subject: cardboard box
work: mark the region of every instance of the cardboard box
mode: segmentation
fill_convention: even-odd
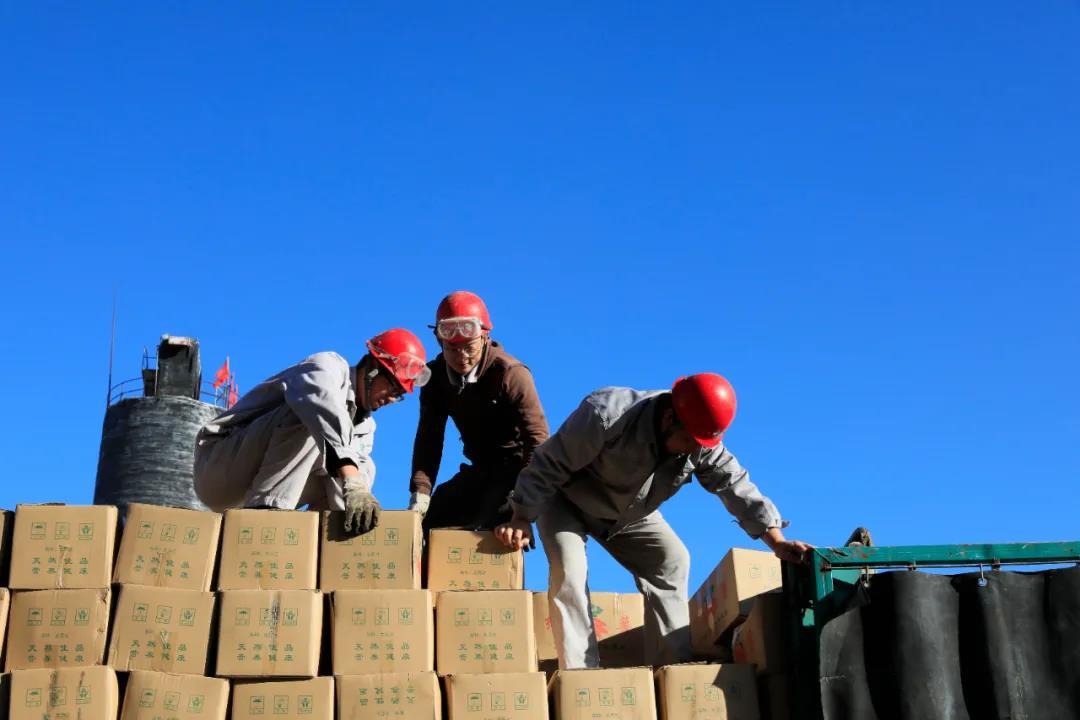
[[[337,720],[442,720],[442,704],[438,678],[434,672],[392,673],[336,677],[338,715]]]
[[[90,666],[102,664],[104,655],[109,620],[110,590],[49,590],[17,592],[12,595],[7,637],[5,670]]]
[[[190,675],[140,671],[132,671],[128,676],[122,709],[121,720],[225,720],[228,708],[229,684],[227,680]]]
[[[396,672],[434,671],[434,656],[435,640],[432,595],[428,590],[343,590],[334,593],[332,599],[332,666],[334,675],[345,675]]]
[[[733,664],[684,664],[662,667],[656,673],[661,720],[758,720],[759,713],[755,675],[752,666]]]
[[[599,648],[601,667],[634,667],[646,664],[644,649],[644,599],[642,593],[622,593],[591,592],[591,611]],[[557,660],[557,652],[551,626],[550,609],[547,592],[537,592],[533,594],[534,624],[537,634],[538,660]]]
[[[9,720],[116,720],[119,704],[119,694],[116,674],[111,668],[100,666],[57,669],[37,669],[17,670],[11,674],[10,691],[11,698]]]
[[[523,552],[509,550],[496,539],[493,532],[438,529],[430,531],[428,536],[427,587],[431,591],[456,590],[521,590],[524,586],[523,563]]]
[[[650,668],[628,668],[624,669],[561,670],[556,673],[551,685],[551,701],[554,706],[556,720],[656,720],[656,711],[653,674]]]
[[[532,610],[532,595],[529,591],[488,590],[471,592],[455,591],[439,593],[436,610],[436,667],[439,675],[460,674],[533,672],[537,670],[536,649]]]
[[[9,587],[15,589],[101,589],[110,587],[115,549],[118,512],[115,506],[19,505],[15,514]]]
[[[321,592],[312,590],[236,590],[221,592],[219,599],[219,624],[216,675],[223,677],[313,677],[318,674],[321,642],[323,601]]]
[[[307,680],[278,682],[256,682],[236,683],[233,689],[232,720],[265,720],[269,718],[301,718],[305,720],[334,720],[334,679],[330,677],[319,677]]]
[[[320,575],[320,588],[325,592],[354,589],[421,589],[422,532],[420,515],[413,511],[383,511],[380,515],[378,527],[362,536],[347,535],[344,531],[344,512],[323,512],[321,520]]]
[[[787,647],[788,627],[787,606],[784,596],[779,593],[766,593],[756,597],[746,620],[734,629],[732,644],[735,663],[754,664],[759,674],[780,673],[786,669],[788,658]]]
[[[791,720],[795,717],[791,710],[794,696],[789,677],[786,673],[777,675],[761,676],[757,677],[758,689],[758,698],[762,720]]]
[[[694,652],[707,657],[728,653],[722,646],[729,630],[748,615],[753,597],[782,587],[781,562],[771,552],[740,549],[736,548],[729,551],[689,601],[691,639]]]
[[[205,591],[211,590],[220,537],[222,518],[218,513],[134,503],[128,506],[125,523],[112,582]]]
[[[249,589],[299,589],[312,590],[317,588],[319,514],[315,512],[297,511],[252,510],[226,510],[224,517],[222,545],[218,584],[218,590]]]
[[[129,585],[121,587],[115,603],[116,608],[106,662],[117,671],[143,670],[198,675],[206,674],[208,650],[215,600],[214,592]]]
[[[548,720],[547,683],[544,673],[503,673],[472,675],[451,675],[446,678],[446,689],[449,720]]]

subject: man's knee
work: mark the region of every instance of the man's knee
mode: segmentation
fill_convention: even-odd
[[[228,481],[228,467],[222,452],[214,452],[215,445],[211,443],[200,444],[196,448],[193,470],[193,489],[197,498],[212,511],[220,512],[241,505],[243,500],[243,494],[236,492]]]
[[[668,591],[677,592],[685,595],[688,591],[690,564],[690,554],[686,547],[678,537],[673,534],[661,544],[655,559],[640,566],[637,574],[640,580],[645,582],[655,591]]]
[[[587,577],[587,560],[584,543],[580,537],[573,533],[560,532],[554,533],[543,539],[545,550],[549,564],[551,584],[562,586],[570,586],[584,589]]]

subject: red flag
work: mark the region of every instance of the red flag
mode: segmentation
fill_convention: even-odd
[[[238,387],[235,381],[235,378],[231,378],[229,388],[227,405],[227,409],[233,407],[236,403],[238,399]]]
[[[215,389],[219,388],[220,386],[228,381],[230,377],[229,359],[227,355],[224,365],[215,372],[215,380],[212,386]]]

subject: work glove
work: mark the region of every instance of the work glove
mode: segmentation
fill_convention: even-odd
[[[369,490],[363,487],[349,487],[347,484],[344,490],[345,518],[344,529],[347,534],[360,535],[368,532],[377,526],[381,509],[377,500]]]
[[[417,512],[423,518],[428,510],[431,500],[431,496],[427,494],[417,492],[413,492],[410,497],[408,509]]]

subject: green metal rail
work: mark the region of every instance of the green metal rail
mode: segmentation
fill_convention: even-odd
[[[794,706],[802,709],[798,720],[818,720],[822,719],[819,667],[819,641],[823,626],[846,609],[860,582],[869,582],[873,572],[879,570],[972,567],[995,571],[1006,565],[1035,565],[1080,563],[1080,541],[1043,543],[902,546],[857,546],[815,549],[810,564],[801,566],[785,564],[784,587],[791,618],[790,632],[794,660],[791,668],[792,694],[798,700]]]

